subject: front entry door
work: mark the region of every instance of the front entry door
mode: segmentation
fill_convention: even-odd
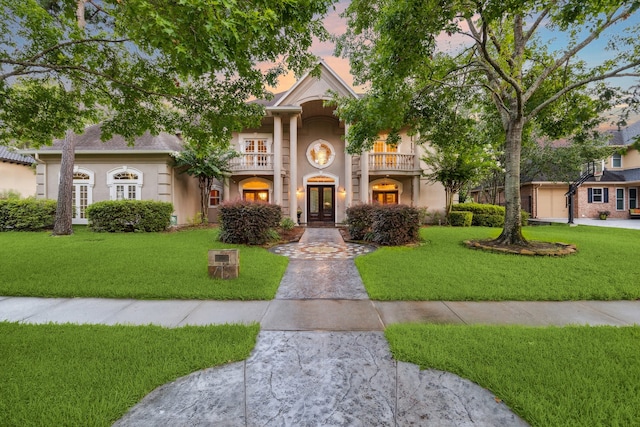
[[[335,199],[335,186],[309,185],[308,188],[307,209],[308,215],[308,223],[314,225],[311,223],[334,224],[335,222],[335,211],[334,207]]]

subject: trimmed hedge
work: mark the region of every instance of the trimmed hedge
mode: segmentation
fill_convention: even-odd
[[[0,200],[0,231],[32,231],[53,228],[57,202],[54,200],[29,198],[25,199],[14,199]]]
[[[352,239],[357,240],[365,240],[369,232],[370,234],[373,221],[372,214],[375,209],[375,206],[371,204],[358,204],[346,209],[348,231]]]
[[[172,204],[167,202],[130,200],[120,200],[118,201],[102,201],[91,204],[87,207],[86,212],[88,219],[88,224],[90,229],[97,232],[156,232],[165,230],[170,226],[171,215],[174,210]]]
[[[475,216],[472,212],[464,211],[452,211],[449,216],[449,222],[451,226],[462,227],[470,227]]]
[[[504,227],[505,207],[496,205],[475,203],[452,204],[452,212],[470,212],[473,214],[472,221],[472,226],[500,227]],[[526,225],[530,215],[525,211],[521,211],[521,224]]]
[[[282,210],[280,206],[266,203],[239,200],[232,202],[225,202],[220,205],[218,209],[219,213],[220,229],[219,240],[226,243],[237,244],[262,245],[277,237],[275,230],[279,227],[282,218]]]
[[[382,205],[376,206],[372,213],[373,221],[371,229],[371,241],[380,245],[395,246],[415,242],[419,240],[420,214],[418,209],[403,205]]]
[[[420,224],[420,213],[418,209],[404,205],[359,204],[347,209],[347,223],[349,232],[352,239],[370,241],[383,246],[401,245],[418,241]]]

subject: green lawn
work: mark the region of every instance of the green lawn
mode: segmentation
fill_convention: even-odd
[[[393,353],[397,359],[417,364],[423,369],[430,368],[452,372],[485,387],[533,426],[563,427],[624,426],[638,425],[640,419],[640,327],[582,327],[546,328],[490,326],[392,325],[385,331]]]
[[[96,297],[152,299],[203,299],[268,300],[274,297],[288,262],[287,258],[273,254],[259,247],[225,245],[217,240],[218,229],[193,229],[176,232],[158,233],[94,233],[83,227],[76,227],[73,235],[54,237],[48,232],[0,232],[0,268],[2,275],[0,282],[0,295],[55,297]],[[208,249],[240,247],[240,277],[233,280],[213,280],[208,277]]]
[[[421,229],[421,237],[426,241],[417,248],[395,247],[381,248],[368,255],[356,258],[356,263],[370,297],[378,300],[608,300],[640,298],[640,281],[637,277],[640,230],[634,230],[581,226],[575,227],[560,224],[549,226],[524,227],[524,234],[528,239],[577,244],[578,253],[564,258],[522,256],[484,252],[466,248],[462,242],[469,239],[484,239],[497,236],[501,230],[496,228],[429,227]]]
[[[0,425],[8,426],[109,426],[156,387],[198,370],[247,358],[255,344],[259,326],[227,325],[223,326],[189,327],[170,329],[152,326],[93,326],[63,325],[29,325],[0,322]]]

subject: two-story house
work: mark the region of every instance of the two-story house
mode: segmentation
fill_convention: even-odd
[[[320,62],[320,76],[305,75],[288,90],[263,103],[266,111],[260,127],[241,131],[233,135],[232,145],[241,155],[232,162],[232,175],[224,182],[216,183],[210,193],[209,221],[216,222],[217,207],[221,202],[239,199],[262,201],[281,205],[285,216],[297,221],[299,212],[301,222],[311,225],[327,225],[339,223],[345,219],[347,207],[359,202],[398,203],[442,211],[445,205],[445,193],[442,185],[428,182],[422,175],[423,165],[420,160],[425,148],[415,143],[414,139],[405,134],[397,146],[388,146],[382,137],[370,152],[354,155],[346,154],[345,135],[349,125],[339,120],[334,108],[324,105],[335,94],[353,97],[359,96],[326,63]],[[130,198],[168,201],[173,202],[178,223],[184,224],[198,212],[199,190],[195,179],[179,173],[172,167],[171,152],[180,149],[181,140],[173,135],[145,136],[138,138],[132,147],[128,147],[122,138],[116,136],[103,144],[99,138],[99,127],[91,126],[77,140],[74,182],[76,188],[76,223],[86,222],[83,209],[89,204],[99,200]],[[55,141],[51,147],[44,147],[35,153],[38,160],[38,197],[56,198],[61,156],[61,141]]]
[[[398,203],[442,211],[445,205],[444,189],[441,185],[430,183],[422,177],[423,167],[419,159],[425,150],[406,134],[402,136],[402,142],[396,146],[387,145],[382,136],[370,152],[359,155],[346,154],[345,135],[349,125],[339,120],[334,108],[324,105],[334,93],[347,97],[359,96],[324,62],[320,62],[320,77],[305,75],[286,92],[277,94],[271,101],[265,103],[266,114],[259,129],[246,129],[234,135],[232,144],[243,155],[233,161],[233,174],[230,179],[212,190],[210,220],[216,217],[215,205],[220,200],[242,199],[267,201],[283,206],[284,214],[295,220],[300,211],[301,222],[313,225],[341,223],[344,219],[347,207],[359,202]]]

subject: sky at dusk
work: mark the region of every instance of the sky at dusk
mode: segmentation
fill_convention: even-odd
[[[316,41],[312,48],[312,52],[324,60],[348,85],[353,85],[353,78],[350,73],[349,63],[347,59],[336,57],[334,51],[335,47],[332,42],[322,42]],[[324,21],[325,27],[331,34],[336,35],[345,34],[346,22],[340,16],[349,4],[349,0],[341,0],[335,4],[335,8],[328,14]],[[581,58],[590,63],[599,63],[609,55],[605,50],[606,44],[606,38],[594,42],[581,54]],[[468,43],[468,37],[461,35],[443,35],[438,38],[438,45],[441,50],[450,51],[459,49],[462,43]],[[555,34],[545,29],[539,34],[552,50],[558,50],[564,47],[566,40],[561,34]],[[281,79],[278,87],[273,90],[279,92],[286,90],[295,83],[295,76],[289,74]],[[640,24],[640,17],[636,14],[631,18],[615,28],[617,32],[623,33],[623,29],[632,24]],[[616,84],[627,87],[633,84],[638,84],[638,78],[625,78],[611,80]],[[356,92],[364,92],[364,87],[355,87]]]

